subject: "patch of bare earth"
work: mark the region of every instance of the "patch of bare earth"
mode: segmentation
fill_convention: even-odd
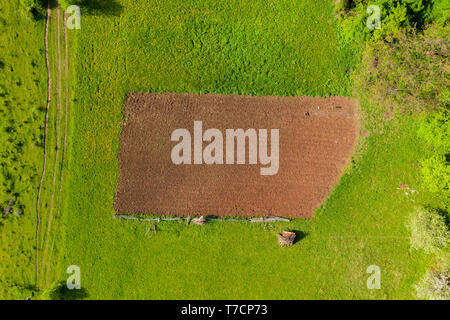
[[[343,97],[318,98],[306,97],[258,97],[233,95],[153,93],[130,92],[125,103],[125,120],[120,140],[119,163],[119,177],[114,206],[117,213],[129,213],[186,216],[191,215],[242,216],[276,215],[297,218],[311,218],[315,209],[327,196],[338,179],[351,156],[358,137],[357,101]],[[277,175],[260,175],[261,164],[248,164],[248,149],[245,164],[208,164],[175,165],[171,159],[171,150],[178,143],[170,141],[173,130],[180,128],[188,129],[193,137],[193,121],[203,121],[203,132],[210,128],[220,129],[224,136],[225,147],[225,129],[267,129],[270,138],[270,129],[279,129],[279,169]],[[210,142],[202,142],[204,147]]]

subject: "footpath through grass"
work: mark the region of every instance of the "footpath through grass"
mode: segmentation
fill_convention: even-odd
[[[48,76],[46,67],[45,40],[45,10],[31,11],[22,1],[10,1],[0,5],[0,102],[0,278],[0,299],[23,299],[36,295],[51,284],[59,275],[58,255],[64,239],[64,231],[61,224],[61,185],[64,181],[61,173],[65,166],[62,162],[65,145],[66,120],[71,118],[64,113],[70,102],[64,97],[72,92],[67,86],[65,42],[62,13],[54,9],[48,24],[48,44],[51,87],[46,143],[44,138],[47,102]],[[37,197],[43,168],[45,143],[47,147],[46,163],[40,195],[39,210],[39,220],[37,216]]]
[[[100,15],[83,15],[82,29],[77,32],[77,47],[74,52],[77,78],[70,166],[70,199],[64,213],[66,220],[65,258],[60,280],[66,279],[65,268],[70,265],[80,265],[82,285],[88,298],[209,299],[396,298],[411,298],[411,285],[425,270],[421,257],[410,252],[404,218],[412,209],[412,202],[396,189],[400,184],[418,185],[417,160],[422,154],[421,144],[415,136],[414,121],[406,120],[382,134],[370,137],[366,148],[314,219],[275,224],[267,226],[238,222],[211,222],[204,226],[187,225],[178,222],[158,224],[158,234],[146,233],[150,224],[113,219],[113,201],[117,178],[117,154],[124,98],[128,91],[210,92],[261,95],[335,95],[347,93],[346,63],[342,59],[351,53],[340,50],[330,1],[201,1],[142,1],[121,0],[113,13],[107,10]],[[274,234],[286,228],[304,232],[304,238],[290,248],[279,248]],[[381,266],[382,286],[380,290],[368,290],[366,268],[371,265]]]

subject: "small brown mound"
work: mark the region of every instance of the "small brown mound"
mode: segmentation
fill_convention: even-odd
[[[125,122],[120,140],[119,163],[119,178],[114,207],[117,212],[165,215],[193,216],[206,215],[229,216],[254,216],[267,215],[310,218],[314,210],[326,197],[338,180],[343,168],[348,162],[357,139],[358,126],[356,101],[345,97],[316,98],[308,97],[259,97],[230,95],[165,94],[130,92],[125,103]],[[193,145],[193,121],[203,121],[203,132],[213,127],[223,132],[225,146],[225,130],[232,129],[279,129],[279,169],[276,175],[260,175],[260,168],[265,167],[260,164],[248,164],[248,150],[246,156],[246,164],[208,164],[175,165],[171,159],[171,150],[177,142],[171,142],[171,134],[175,129],[184,128],[191,132]],[[204,147],[210,142],[202,142]]]

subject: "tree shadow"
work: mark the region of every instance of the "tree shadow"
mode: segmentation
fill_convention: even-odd
[[[86,13],[90,15],[101,16],[120,16],[123,9],[123,6],[115,0],[75,0],[72,4],[80,7],[82,14]]]
[[[71,289],[73,290],[68,289],[65,281],[60,281],[55,288],[50,291],[49,296],[52,301],[53,300],[81,300],[85,299],[89,296],[85,288],[77,289]]]
[[[85,14],[89,15],[100,16],[119,16],[123,10],[123,6],[115,0],[74,0],[69,4],[79,6],[81,11],[81,15]],[[30,11],[35,21],[45,19],[46,15],[47,4],[47,0],[37,0],[34,6],[30,8]],[[51,9],[55,9],[57,6],[57,0],[50,0],[49,5]],[[65,7],[61,9],[64,11]]]
[[[423,30],[425,26],[429,21],[430,17],[429,18],[429,13],[434,5],[434,1],[430,0],[422,0],[421,5],[422,6],[415,7],[413,2],[410,6],[407,6],[407,14],[410,18],[412,22],[415,26],[417,30]]]
[[[443,217],[445,223],[448,229],[450,229],[450,217],[449,213],[446,209],[442,208],[436,208],[435,210],[439,215]]]
[[[36,2],[29,10],[32,15],[34,20],[37,21],[45,19],[46,15],[47,0],[37,0]]]

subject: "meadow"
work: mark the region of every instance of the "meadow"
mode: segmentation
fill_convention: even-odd
[[[448,160],[442,156],[439,172],[426,167],[426,160],[447,153],[448,114],[432,114],[439,104],[448,108],[447,68],[432,69],[445,64],[448,52],[444,39],[449,27],[428,30],[426,37],[409,35],[394,46],[387,42],[371,43],[362,58],[360,43],[399,30],[403,22],[396,20],[397,1],[376,0],[386,8],[383,22],[390,28],[358,34],[364,26],[366,1],[358,2],[341,25],[335,18],[332,1],[194,0],[72,0],[82,8],[81,30],[67,30],[68,40],[63,35],[63,18],[52,1],[48,44],[52,84],[48,116],[48,136],[44,139],[47,92],[47,73],[45,59],[45,0],[14,0],[0,5],[0,299],[50,298],[127,299],[415,299],[413,284],[417,284],[427,270],[436,266],[436,257],[410,247],[411,235],[406,226],[409,215],[421,206],[438,209],[448,216]],[[158,223],[155,234],[151,223],[116,219],[113,204],[117,180],[119,138],[123,121],[123,104],[128,91],[157,92],[181,92],[288,96],[301,95],[322,96],[341,95],[358,97],[361,103],[362,123],[360,141],[350,164],[327,200],[316,210],[314,218],[255,225],[244,221],[224,222],[212,221],[200,226],[178,221]],[[424,6],[415,6],[412,23],[427,17],[445,25],[448,9],[443,1],[435,0],[430,16]],[[66,270],[71,264],[81,267],[81,291],[65,291]],[[279,248],[275,235],[283,230],[295,230],[299,238],[291,248]],[[367,289],[367,267],[378,265],[381,271],[381,289]],[[436,128],[423,129],[423,118],[412,115],[418,105],[426,107]],[[43,178],[38,220],[36,209],[45,143],[47,147],[46,174]],[[405,95],[386,96],[382,88],[405,90]],[[409,194],[398,187],[404,183],[417,192]],[[432,173],[428,178],[432,183],[424,183],[424,167]],[[430,82],[421,86],[423,74]],[[401,6],[409,6],[411,2],[401,0]],[[391,106],[398,107],[401,112],[392,112]]]
[[[31,294],[35,284],[34,261],[36,214],[35,210],[37,189],[42,162],[42,137],[46,99],[46,77],[43,36],[44,32],[44,21],[35,21],[32,15],[18,8],[18,3],[10,2],[1,2],[0,8],[0,167],[0,298],[12,298],[19,299]],[[13,203],[10,209],[5,211]]]
[[[427,152],[422,141],[416,136],[415,121],[407,117],[380,126],[384,129],[363,139],[352,163],[331,195],[312,219],[262,225],[239,222],[211,222],[204,226],[186,225],[180,222],[160,222],[156,235],[147,232],[151,224],[114,219],[113,201],[117,178],[117,156],[124,98],[128,91],[163,92],[225,93],[259,95],[310,95],[314,96],[349,95],[350,90],[347,70],[352,68],[352,53],[340,40],[331,2],[319,1],[193,1],[139,1],[123,0],[114,2],[114,11],[96,11],[82,16],[82,29],[74,31],[77,40],[69,53],[75,58],[76,84],[73,104],[70,159],[65,187],[63,212],[65,233],[64,248],[58,280],[66,280],[65,268],[70,265],[80,265],[82,282],[87,298],[159,299],[276,299],[413,298],[411,286],[424,272],[428,260],[419,252],[410,251],[405,219],[415,205],[431,195],[421,191],[412,201],[396,188],[404,183],[416,188],[420,179],[416,161]],[[302,238],[291,248],[279,248],[274,234],[286,228],[298,231]],[[381,290],[368,290],[366,268],[377,264],[381,269]]]
[[[67,146],[65,134],[68,130],[65,119],[65,104],[70,102],[62,96],[70,96],[71,91],[67,84],[64,72],[68,54],[63,53],[66,42],[63,33],[63,14],[54,10],[48,24],[48,33],[46,38],[46,27],[45,12],[42,8],[30,10],[32,2],[12,1],[0,5],[0,22],[2,23],[0,53],[0,87],[2,91],[0,95],[0,169],[0,238],[0,299],[22,299],[36,297],[57,278],[59,250],[62,246],[64,238],[60,209],[63,205],[60,186],[63,182],[62,171],[66,163],[62,160]],[[48,44],[49,60],[48,71],[46,64],[46,43]]]

